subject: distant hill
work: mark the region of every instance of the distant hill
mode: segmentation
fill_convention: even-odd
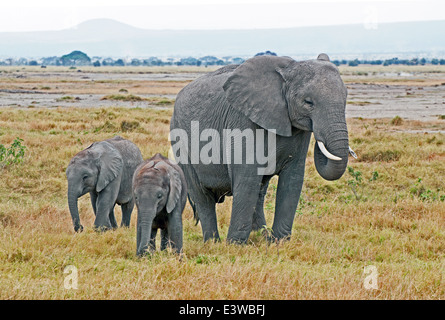
[[[149,30],[141,29],[109,19],[100,19],[83,22],[74,28],[57,31],[19,32],[0,33],[0,57],[29,57],[60,56],[74,50],[81,50],[91,56],[125,56],[138,57],[161,56],[195,56],[214,55],[221,56],[228,55],[249,56],[261,51],[270,50],[276,52],[280,55],[299,56],[304,55],[313,56],[321,52],[337,55],[412,53],[420,52],[445,56],[445,38],[442,33],[445,28],[445,21],[406,22],[379,24],[377,29],[365,29],[363,25],[349,25],[276,29],[236,30]]]

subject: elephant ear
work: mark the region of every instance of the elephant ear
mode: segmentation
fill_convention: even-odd
[[[170,165],[163,161],[159,161],[154,168],[161,167],[165,168],[168,174],[169,178],[169,186],[170,190],[169,195],[167,200],[166,209],[168,213],[171,213],[174,209],[179,201],[181,195],[182,189],[182,185],[180,175],[178,171]]]
[[[224,84],[223,88],[226,94],[227,99],[234,109],[238,110],[255,123],[268,130],[275,129],[277,134],[284,136],[291,136],[292,127],[288,111],[287,104],[283,91],[284,79],[277,70],[285,68],[295,61],[289,57],[263,56],[257,56],[247,60],[237,68]]]
[[[110,143],[104,142],[99,145],[103,149],[99,156],[97,160],[99,169],[99,174],[96,186],[96,191],[100,192],[111,182],[117,177],[122,170],[123,166],[123,160],[121,155]]]
[[[326,61],[330,62],[330,59],[328,55],[324,53],[320,53],[317,58],[319,60]]]

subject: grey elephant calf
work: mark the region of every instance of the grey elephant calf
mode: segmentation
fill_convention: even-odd
[[[137,227],[137,255],[141,256],[146,253],[149,248],[152,251],[156,249],[155,240],[158,229],[161,229],[161,250],[164,250],[169,242],[177,253],[181,253],[183,241],[182,215],[187,199],[187,186],[184,174],[179,166],[173,163],[167,158],[158,153],[151,158],[143,162],[136,170],[133,177],[133,192],[136,205],[138,210]]]
[[[143,162],[142,154],[137,146],[130,141],[118,136],[110,139],[94,143],[84,150],[75,155],[71,160],[67,168],[66,173],[68,181],[68,202],[75,232],[83,231],[83,227],[80,222],[77,203],[78,198],[89,192],[95,216],[94,228],[105,230],[118,227],[114,215],[114,208],[116,204],[121,205],[122,211],[122,221],[121,226],[129,226],[134,203],[132,192],[132,180],[133,174],[138,165]]]

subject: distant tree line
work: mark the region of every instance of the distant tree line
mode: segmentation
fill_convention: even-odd
[[[355,66],[364,64],[369,65],[381,65],[385,66],[394,65],[423,65],[427,64],[438,65],[445,65],[445,59],[440,59],[435,58],[428,60],[424,58],[402,59],[395,57],[394,58],[383,60],[377,59],[379,60],[361,60],[357,59],[351,60],[334,60],[331,62],[338,66],[342,65]]]
[[[45,57],[38,60],[34,59],[29,60],[25,58],[15,59],[11,58],[0,60],[0,65],[15,65],[46,66],[68,66],[72,67],[77,66],[92,66],[96,67],[105,66],[186,66],[221,66],[229,64],[239,64],[245,61],[243,58],[237,57],[227,56],[220,58],[213,56],[206,56],[199,58],[192,57],[182,58],[171,58],[161,59],[157,57],[151,57],[143,59],[132,58],[132,59],[92,57],[91,59],[87,54],[80,51],[74,51],[70,53],[57,58],[57,56]]]
[[[227,56],[220,58],[213,56],[206,56],[199,58],[192,57],[182,58],[169,58],[163,59],[156,57],[152,57],[141,59],[134,58],[130,59],[93,57],[91,58],[86,54],[80,51],[74,51],[60,57],[55,56],[42,58],[38,60],[22,58],[16,59],[11,58],[0,60],[0,65],[59,66],[92,66],[96,67],[105,66],[195,66],[221,66],[231,64],[239,64],[244,63],[245,59],[238,57]],[[438,65],[445,65],[445,59],[439,59],[435,58],[431,59],[422,58],[402,59],[395,57],[390,59],[364,60],[355,59],[353,60],[335,60],[331,61],[337,66],[344,65],[352,66],[365,65],[381,65],[385,66],[394,65],[423,65],[427,64]],[[277,53],[269,51],[259,52],[254,56],[268,55],[277,56]]]

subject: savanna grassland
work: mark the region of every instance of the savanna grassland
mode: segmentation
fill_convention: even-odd
[[[88,194],[79,199],[79,212],[85,232],[74,234],[66,197],[67,185],[65,170],[72,156],[95,141],[106,139],[118,134],[139,146],[145,159],[157,152],[167,155],[169,123],[172,112],[172,102],[160,108],[114,107],[79,108],[75,106],[54,108],[9,106],[0,108],[0,142],[7,150],[18,136],[26,150],[18,163],[0,164],[0,299],[425,299],[445,299],[445,140],[445,120],[420,121],[391,118],[374,119],[348,118],[350,144],[358,156],[357,160],[350,157],[349,167],[341,179],[332,182],[324,181],[316,172],[313,161],[313,140],[307,158],[304,186],[294,221],[292,237],[290,241],[268,244],[260,232],[253,232],[247,245],[232,245],[225,242],[230,219],[231,197],[217,207],[218,222],[222,241],[218,243],[203,243],[200,225],[195,225],[192,209],[188,204],[183,214],[184,228],[184,252],[182,259],[170,252],[158,252],[149,258],[136,258],[136,208],[133,212],[131,227],[100,233],[92,229],[94,217]],[[268,227],[272,226],[277,179],[273,178],[266,197],[265,210]],[[76,266],[78,273],[78,289],[65,289],[66,266]],[[94,92],[102,95],[121,94],[122,82],[111,88],[99,88],[105,83],[99,83]],[[363,272],[367,266],[374,266],[377,273],[376,289],[367,289],[369,273]],[[355,75],[360,83],[364,74],[354,74],[358,69],[344,71],[345,82],[352,82]],[[30,89],[40,84],[18,84],[16,77],[10,85]],[[127,85],[128,94],[141,94]],[[116,216],[119,224],[122,214],[117,206]],[[445,81],[434,78],[432,85]],[[370,79],[373,71],[364,70]],[[387,85],[400,84],[396,79]],[[52,83],[49,90],[55,90],[56,84]],[[143,88],[139,82],[135,88]]]

